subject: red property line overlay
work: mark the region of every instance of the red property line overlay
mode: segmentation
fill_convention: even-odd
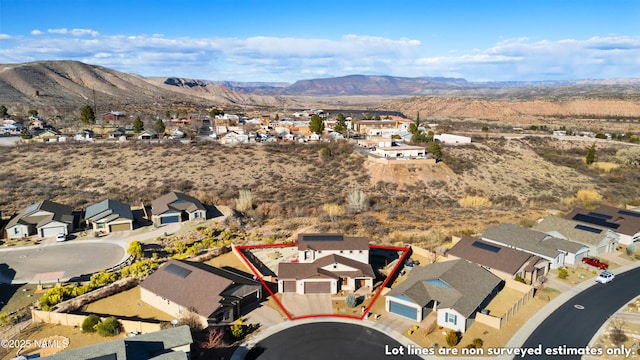
[[[350,319],[363,320],[380,295],[382,291],[387,285],[391,278],[394,277],[400,266],[404,264],[404,260],[408,256],[410,247],[398,247],[374,245],[369,245],[369,249],[377,249],[391,251],[403,251],[402,255],[393,269],[375,294],[370,304],[365,310],[361,316],[357,316],[336,314],[321,314],[307,315],[295,317],[290,314],[263,279],[260,273],[243,254],[243,250],[257,249],[275,247],[290,247],[297,246],[297,242],[291,243],[270,244],[250,245],[239,245],[234,247],[246,265],[251,270],[274,300],[286,315],[289,320],[295,320],[316,318],[331,317],[348,318]]]

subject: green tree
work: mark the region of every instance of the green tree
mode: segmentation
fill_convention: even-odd
[[[336,118],[336,123],[334,127],[334,131],[340,133],[340,134],[344,134],[347,129],[346,120],[343,114],[339,113]]]
[[[441,158],[442,154],[441,148],[439,144],[437,142],[433,141],[428,144],[427,152],[431,154],[437,159]]]
[[[97,324],[96,329],[99,335],[106,337],[107,336],[115,336],[119,334],[120,330],[120,324],[116,317],[111,316],[107,318],[103,321]]]
[[[595,142],[589,149],[585,158],[586,164],[590,165],[594,163],[596,158],[596,149]]]
[[[166,119],[170,119],[171,117],[170,111],[168,110],[166,110],[165,113],[165,117]]]
[[[143,247],[140,241],[135,240],[130,243],[130,244],[127,251],[128,253],[136,258],[141,258],[144,254]]]
[[[160,137],[163,133],[164,135],[165,129],[166,129],[163,121],[161,120],[163,119],[157,119],[154,124],[153,127],[153,129]]]
[[[95,117],[94,110],[88,105],[84,105],[81,110],[80,119],[82,123],[86,125],[95,124]]]
[[[274,119],[275,121],[279,121],[280,117],[279,119],[279,115],[280,114],[276,113]]]
[[[91,333],[96,332],[96,325],[100,323],[100,319],[97,315],[93,314],[92,314],[88,316],[87,316],[82,323],[81,328],[82,332],[87,333]]]
[[[32,109],[28,111],[27,115],[31,117],[32,116],[38,116],[38,111],[34,109]]]
[[[310,121],[309,126],[310,131],[317,134],[321,134],[324,130],[324,121],[319,115],[315,114],[311,117]]]
[[[0,118],[4,118],[7,117],[8,113],[8,109],[3,105],[1,105],[0,108]]]
[[[133,129],[136,134],[138,134],[144,131],[144,124],[140,117],[139,116],[134,120],[133,125]]]
[[[209,111],[209,115],[211,119],[213,119],[218,115],[223,115],[224,113],[223,111],[216,108],[213,108],[213,109]]]
[[[460,335],[457,331],[453,330],[449,330],[446,336],[446,342],[448,346],[453,347],[457,345],[459,343],[460,339]]]

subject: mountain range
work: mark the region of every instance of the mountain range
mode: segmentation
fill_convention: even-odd
[[[75,111],[85,104],[95,105],[101,110],[132,109],[162,109],[180,107],[208,107],[272,109],[299,109],[329,104],[347,107],[356,103],[377,106],[382,103],[409,97],[466,98],[516,101],[527,101],[539,99],[550,101],[578,99],[613,99],[636,102],[640,97],[640,79],[589,80],[530,82],[471,82],[461,78],[429,77],[412,78],[389,76],[357,75],[330,78],[301,80],[292,84],[277,83],[218,81],[172,77],[148,77],[120,72],[109,68],[72,61],[40,61],[28,63],[0,65],[0,104],[7,106]]]

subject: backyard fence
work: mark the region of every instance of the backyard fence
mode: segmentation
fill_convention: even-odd
[[[32,310],[32,321],[35,323],[44,323],[53,324],[76,327],[80,328],[83,322],[89,315],[50,312],[39,310]],[[129,332],[139,332],[144,333],[153,332],[161,330],[161,322],[150,322],[134,320],[117,319],[121,325],[121,331],[128,333]]]
[[[512,280],[507,280],[505,286],[523,293],[523,295],[506,311],[504,315],[500,317],[478,312],[476,315],[476,321],[487,325],[497,329],[501,329],[534,295],[534,288],[528,285]]]

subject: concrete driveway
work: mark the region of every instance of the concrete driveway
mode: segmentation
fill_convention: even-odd
[[[331,295],[327,294],[311,294],[303,295],[288,293],[284,293],[282,296],[282,304],[292,317],[297,317],[309,315],[329,314],[333,314],[332,306]]]
[[[65,281],[84,274],[90,274],[117,265],[128,258],[125,247],[127,243],[101,241],[97,240],[79,241],[74,240],[62,243],[51,243],[34,246],[11,249],[12,248],[0,249],[0,282],[12,283],[16,284],[23,283],[54,282],[58,280]]]

